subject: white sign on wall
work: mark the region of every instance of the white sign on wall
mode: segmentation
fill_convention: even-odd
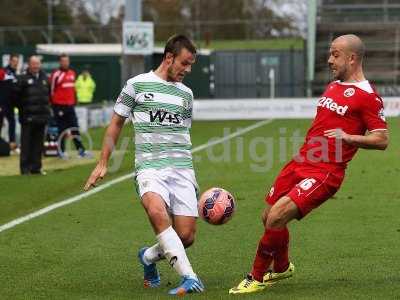
[[[154,43],[154,26],[152,22],[133,22],[129,21],[123,23],[123,53],[125,54],[144,55],[153,53]]]
[[[249,120],[272,119],[309,119],[314,118],[317,107],[317,99],[305,98],[281,98],[272,100],[266,99],[229,99],[195,100],[193,108],[193,120]],[[107,125],[110,121],[113,113],[113,105],[92,109],[80,106],[76,108],[76,112],[80,128],[82,132],[86,132],[88,128]],[[400,98],[394,97],[384,97],[385,117],[400,117]],[[5,137],[7,129],[3,127],[2,133]]]

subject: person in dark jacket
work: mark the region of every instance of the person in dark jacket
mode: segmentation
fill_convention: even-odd
[[[0,90],[1,95],[0,104],[2,110],[2,114],[0,117],[0,129],[3,122],[3,116],[7,119],[8,124],[8,128],[9,142],[11,150],[15,150],[17,148],[15,130],[16,125],[15,120],[15,114],[14,110],[15,106],[15,101],[13,92],[16,81],[17,73],[17,69],[19,61],[19,54],[11,54],[9,63],[3,70],[5,76],[0,76],[0,80],[2,80],[0,86]]]
[[[16,93],[18,101],[17,103],[20,112],[21,134],[20,170],[22,175],[29,174],[44,174],[41,170],[42,166],[41,162],[43,149],[45,127],[50,118],[50,111],[49,98],[50,92],[48,78],[46,74],[41,69],[41,62],[38,56],[31,56],[28,61],[28,68],[25,73],[17,77],[16,89]]]
[[[5,113],[5,107],[4,109],[5,104],[5,100],[4,93],[5,95],[4,88],[4,84],[5,72],[3,68],[0,68],[0,133],[3,125],[3,120]]]

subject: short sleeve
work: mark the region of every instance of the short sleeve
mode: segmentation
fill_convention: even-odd
[[[114,106],[114,112],[123,117],[128,118],[131,112],[135,106],[136,105],[135,98],[135,93],[134,89],[133,84],[132,82],[128,80],[119,95]]]
[[[371,95],[364,104],[362,111],[362,118],[366,127],[370,132],[372,131],[383,130],[387,129],[387,125],[384,114],[384,109],[383,102],[381,98],[375,94],[371,94]]]
[[[188,90],[190,91],[191,98],[188,104],[189,108],[188,106],[190,112],[190,116],[191,116],[188,121],[189,121],[188,123],[188,127],[191,128],[192,124],[193,114],[194,98],[192,90]]]

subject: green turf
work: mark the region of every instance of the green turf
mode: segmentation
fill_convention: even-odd
[[[168,299],[165,293],[179,281],[176,275],[165,263],[159,263],[163,283],[159,289],[142,289],[141,271],[136,261],[136,252],[139,247],[154,242],[154,237],[139,202],[131,181],[125,181],[77,203],[57,210],[4,232],[0,233],[0,299]],[[398,219],[400,204],[400,193],[398,189],[400,133],[397,119],[390,119],[391,131],[391,145],[385,152],[361,150],[349,167],[344,184],[336,196],[303,220],[290,225],[291,239],[291,257],[297,269],[295,277],[276,285],[262,293],[236,297],[244,299],[396,299],[400,294],[400,264],[397,258],[400,245],[400,225]],[[196,243],[188,252],[192,264],[206,285],[207,293],[187,298],[200,299],[222,299],[235,298],[227,294],[228,289],[239,282],[249,269],[262,228],[260,220],[261,211],[264,206],[263,197],[283,163],[279,161],[278,141],[296,130],[304,135],[311,120],[278,120],[245,134],[242,139],[233,139],[229,144],[215,146],[212,153],[217,156],[230,146],[233,154],[230,161],[209,161],[210,150],[195,154],[197,177],[202,190],[212,186],[224,186],[236,196],[238,210],[231,222],[222,226],[212,226],[200,221]],[[78,193],[92,166],[79,166],[66,171],[54,172],[45,177],[25,178],[14,176],[0,178],[2,192],[0,196],[0,224],[50,203]],[[195,122],[192,133],[195,146],[222,135],[224,128],[231,131],[250,125],[251,121],[235,122]],[[264,164],[251,158],[249,146],[256,138],[274,136],[272,169],[267,172],[254,172]],[[115,176],[128,172],[131,163],[127,157],[121,170]],[[256,150],[260,158],[266,150],[260,142]],[[243,159],[236,154],[243,143]],[[286,128],[285,134],[279,128]]]
[[[60,170],[48,171],[48,176],[0,176],[1,185],[0,202],[0,223],[4,223],[17,217],[36,210],[49,204],[77,194],[82,191],[84,183],[84,178],[89,175],[95,163],[74,167],[67,170]],[[110,178],[129,172],[132,168],[133,155],[131,150],[133,149],[133,143],[131,142],[128,148],[120,169],[110,173]],[[97,150],[101,149],[101,142],[104,129],[95,129],[88,132],[93,139],[93,149]],[[122,132],[120,140],[129,139],[132,135],[132,126],[126,126]]]

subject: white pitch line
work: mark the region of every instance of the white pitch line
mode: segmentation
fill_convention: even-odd
[[[86,192],[79,194],[75,196],[53,204],[21,217],[20,217],[0,226],[0,232],[10,229],[20,224],[45,214],[56,209],[73,203],[81,200],[99,192],[113,185],[126,180],[133,177],[135,173],[133,172],[116,178],[105,183]],[[210,143],[206,143],[192,149],[192,153],[195,153],[213,146],[248,132],[262,126],[272,122],[272,119],[267,119],[256,123],[221,138]]]
[[[223,142],[243,134],[262,126],[272,122],[272,119],[269,119],[261,121],[237,131],[222,138],[216,140],[212,142],[200,145],[191,150],[193,154],[202,150]]]

